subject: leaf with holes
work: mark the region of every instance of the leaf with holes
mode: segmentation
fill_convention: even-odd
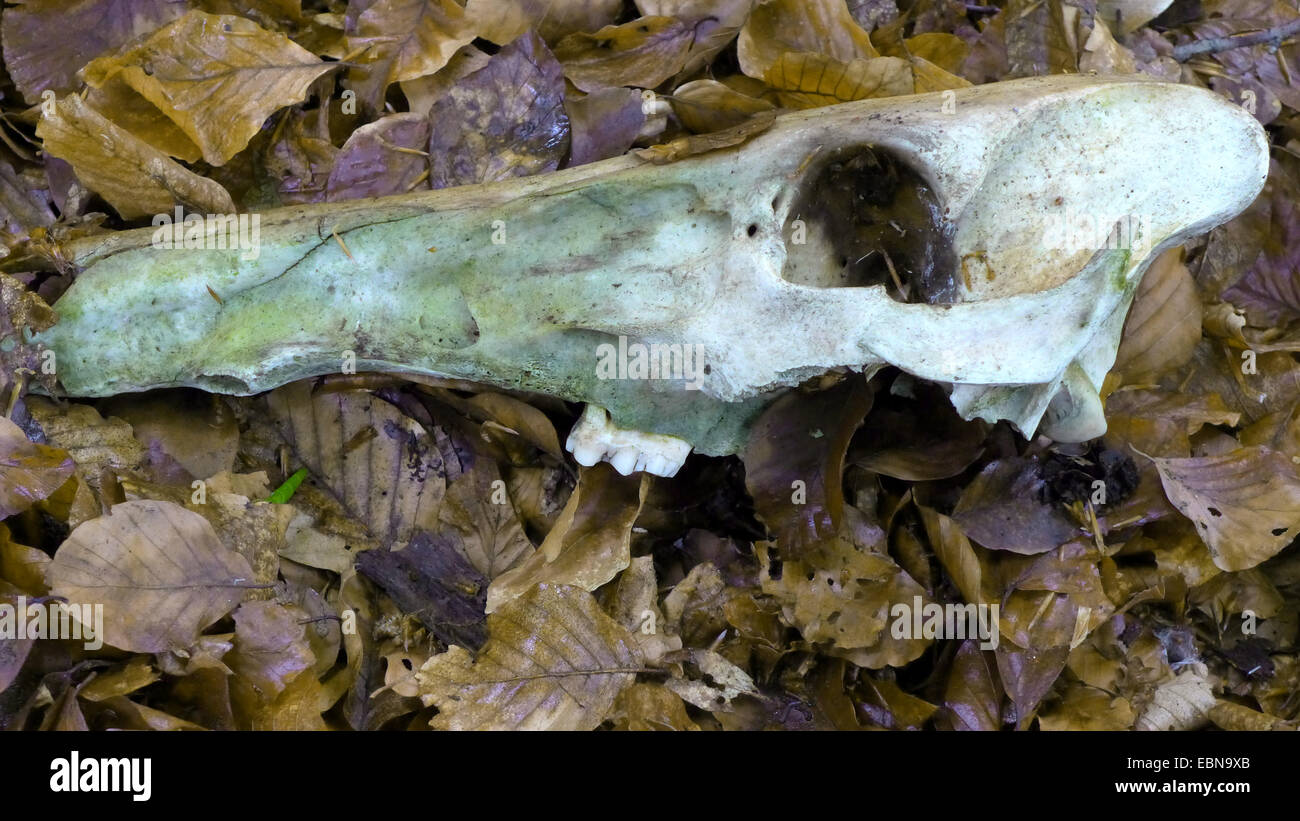
[[[1223,570],[1236,571],[1252,568],[1275,555],[1290,544],[1300,530],[1300,478],[1294,464],[1282,454],[1265,447],[1247,447],[1224,455],[1193,458],[1153,458],[1169,501],[1182,513],[1195,523],[1202,538],[1210,549],[1216,565]]]

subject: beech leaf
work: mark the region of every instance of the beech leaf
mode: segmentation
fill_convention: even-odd
[[[489,640],[477,657],[457,645],[429,660],[417,675],[424,703],[440,710],[431,723],[437,729],[464,729],[591,730],[604,721],[621,692],[633,681],[643,662],[628,631],[600,610],[590,593],[569,585],[540,584],[488,617]]]
[[[253,570],[242,556],[224,546],[206,519],[175,504],[147,499],[116,504],[109,515],[94,519],[76,528],[58,550],[47,572],[52,594],[77,603],[100,603],[104,605],[104,641],[123,650],[154,653],[187,648],[197,640],[202,629],[228,613],[240,602],[253,577]]]

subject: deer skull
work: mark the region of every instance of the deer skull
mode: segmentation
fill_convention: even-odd
[[[69,253],[85,269],[55,307],[61,322],[36,339],[55,350],[58,378],[69,395],[98,396],[174,385],[245,395],[345,367],[437,375],[550,394],[592,404],[568,442],[578,461],[672,475],[691,447],[710,455],[735,453],[751,422],[777,392],[834,368],[873,369],[887,364],[952,386],[951,401],[966,418],[1008,419],[1023,431],[1076,442],[1105,432],[1096,389],[1114,360],[1124,317],[1141,276],[1155,254],[1240,213],[1260,191],[1269,168],[1265,136],[1253,117],[1206,90],[1136,78],[1075,76],[1026,79],[940,93],[866,101],[789,114],[741,146],[654,166],[630,155],[551,174],[382,199],[280,209],[261,214],[257,253],[222,245],[210,219],[196,248],[160,249],[154,228],[80,241]]]

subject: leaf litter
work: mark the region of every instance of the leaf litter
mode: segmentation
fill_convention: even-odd
[[[1293,24],[1296,10],[1274,3],[1032,2],[989,3],[700,0],[346,0],[179,4],[137,0],[28,0],[5,9],[0,24],[8,87],[0,176],[4,274],[0,274],[0,606],[45,597],[103,604],[102,648],[28,639],[0,640],[0,727],[57,729],[1045,729],[1295,729],[1300,721],[1300,552],[1300,361],[1300,159],[1300,107],[1295,42],[1234,44],[1233,35]],[[60,243],[139,226],[176,208],[223,214],[504,180],[635,153],[660,164],[742,143],[767,127],[777,111],[1073,71],[1144,74],[1211,87],[1270,125],[1274,159],[1264,195],[1236,220],[1162,254],[1141,283],[1104,396],[1110,429],[1101,440],[1075,447],[956,417],[940,388],[896,371],[826,375],[770,406],[741,458],[692,458],[673,480],[576,466],[559,445],[580,410],[550,398],[447,381],[359,373],[304,381],[252,399],[174,391],[80,403],[26,395],[32,381],[53,382],[28,334],[57,320],[48,306],[75,273]],[[897,613],[994,603],[990,637],[914,634]]]

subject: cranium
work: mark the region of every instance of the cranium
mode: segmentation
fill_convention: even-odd
[[[691,447],[712,456],[738,452],[750,423],[777,392],[835,368],[872,369],[888,364],[952,386],[951,401],[966,418],[1008,419],[1023,431],[1075,442],[1105,432],[1096,388],[1113,362],[1124,317],[1141,276],[1156,253],[1233,217],[1255,198],[1269,170],[1265,134],[1250,115],[1205,90],[1131,77],[1058,76],[1006,82],[942,93],[863,101],[780,116],[770,129],[741,145],[657,166],[630,155],[550,174],[381,199],[281,209],[260,214],[260,253],[222,248],[167,250],[154,247],[151,228],[81,242],[69,250],[84,271],[55,306],[61,322],[37,339],[55,350],[58,378],[69,395],[96,396],[176,385],[244,395],[341,368],[351,355],[359,368],[447,376],[591,403],[568,443],[580,462],[610,459],[619,470],[673,474]],[[1068,215],[1088,217],[1106,233],[1118,223],[1120,242],[1057,242],[1049,234]]]

